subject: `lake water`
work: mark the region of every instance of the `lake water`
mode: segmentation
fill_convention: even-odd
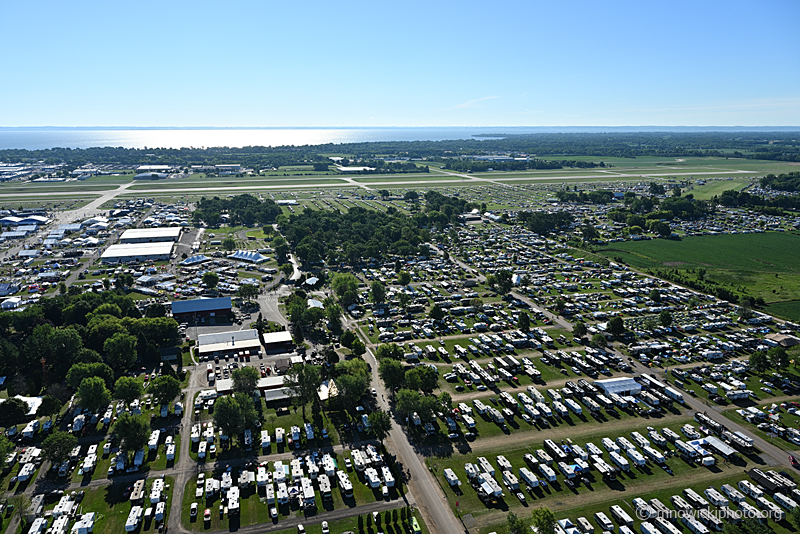
[[[477,134],[532,133],[543,130],[535,128],[486,127],[466,128],[429,128],[285,128],[251,129],[32,129],[0,128],[0,149],[44,149],[56,147],[81,148],[97,147],[154,148],[210,147],[277,146],[292,145],[296,146],[386,141],[432,141],[454,139],[468,139]]]

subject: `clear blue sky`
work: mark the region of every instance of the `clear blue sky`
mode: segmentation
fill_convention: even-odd
[[[0,38],[0,126],[476,126],[665,125],[780,126],[800,124],[800,0],[585,1],[543,1],[491,2],[435,0],[393,2],[267,1],[58,2],[3,2]]]

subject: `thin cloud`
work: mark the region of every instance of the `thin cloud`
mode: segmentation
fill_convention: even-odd
[[[457,109],[470,108],[475,107],[476,104],[480,102],[494,99],[499,98],[496,96],[488,96],[480,98],[469,100],[451,107],[452,108],[443,108],[446,109]]]

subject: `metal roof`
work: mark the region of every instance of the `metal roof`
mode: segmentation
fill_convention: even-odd
[[[172,314],[183,313],[189,313],[227,309],[232,308],[231,297],[221,297],[217,298],[203,298],[184,301],[172,301]]]
[[[261,263],[267,261],[269,258],[260,254],[261,253],[250,251],[244,251],[240,250],[228,256],[229,259],[233,259],[255,263]]]

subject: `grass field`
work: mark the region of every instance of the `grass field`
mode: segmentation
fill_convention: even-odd
[[[637,269],[675,269],[690,278],[695,278],[694,270],[701,267],[707,270],[706,280],[740,291],[745,290],[753,297],[762,297],[767,303],[782,302],[774,311],[790,312],[798,309],[800,297],[800,265],[796,251],[800,250],[800,235],[793,233],[781,233],[770,232],[761,234],[747,234],[689,237],[678,240],[658,240],[618,243],[599,250],[601,254],[612,260],[618,258]]]
[[[747,178],[734,178],[736,179],[717,180],[711,181],[703,185],[694,185],[687,191],[693,194],[696,199],[706,200],[719,195],[724,191],[729,190],[741,190],[751,184],[751,180]]]

